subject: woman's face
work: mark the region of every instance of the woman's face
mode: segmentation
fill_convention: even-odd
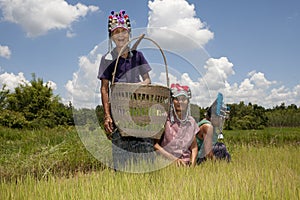
[[[173,102],[175,110],[178,111],[186,111],[188,106],[189,100],[186,96],[182,95],[174,98],[173,97]]]
[[[115,29],[112,33],[112,39],[116,45],[117,48],[122,48],[129,40],[129,34],[128,30],[127,30],[123,28],[119,28]]]

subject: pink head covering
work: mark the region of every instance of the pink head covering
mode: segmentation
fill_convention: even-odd
[[[189,87],[187,86],[181,85],[177,83],[175,84],[171,84],[171,94],[173,98],[183,95],[190,99],[191,97],[191,91]]]
[[[171,94],[172,98],[175,98],[179,96],[184,96],[189,99],[191,98],[191,91],[189,87],[187,86],[181,85],[177,83],[175,84],[171,84]],[[173,102],[171,102],[170,119],[171,123],[174,123],[175,121],[175,116],[181,123],[185,124],[189,119],[189,116],[191,116],[190,106],[190,102],[188,102],[188,105],[187,110],[184,117],[179,118],[175,110]]]

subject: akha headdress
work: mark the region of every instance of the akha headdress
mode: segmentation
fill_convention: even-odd
[[[190,99],[192,95],[191,96],[191,91],[189,87],[187,86],[181,85],[177,83],[175,84],[171,84],[171,94],[172,98],[175,98],[182,95]],[[175,110],[174,104],[171,100],[170,118],[171,123],[173,123],[175,122],[175,118],[176,116],[177,120],[184,124],[188,121],[189,116],[191,116],[190,106],[190,102],[188,102],[188,106],[184,116],[182,120],[177,114]]]
[[[173,98],[183,95],[190,99],[191,97],[191,91],[189,87],[188,86],[184,86],[177,83],[178,84],[171,84],[171,95]]]
[[[111,15],[109,15],[108,20],[108,30],[109,34],[108,47],[108,53],[105,58],[107,60],[113,60],[111,52],[112,50],[112,42],[111,38],[112,34],[113,31],[118,28],[122,28],[128,30],[130,33],[131,31],[131,26],[130,22],[129,17],[126,13],[125,15],[125,10],[120,10],[120,12],[111,11]]]
[[[125,10],[120,10],[120,12],[111,11],[111,15],[109,16],[108,23],[108,28],[109,36],[111,36],[111,33],[117,28],[123,28],[129,31],[129,32],[131,31],[131,27],[129,17],[126,13],[125,15]]]

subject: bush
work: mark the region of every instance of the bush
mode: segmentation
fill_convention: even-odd
[[[0,114],[0,125],[5,126],[11,128],[21,128],[29,126],[27,121],[22,113],[8,110],[2,110]]]

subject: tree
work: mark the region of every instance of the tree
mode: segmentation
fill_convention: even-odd
[[[243,101],[238,104],[229,104],[230,110],[230,116],[226,123],[225,128],[228,129],[262,129],[266,126],[268,122],[268,118],[267,118],[265,109],[263,107],[259,106],[256,104],[249,103],[248,105],[245,105]]]
[[[1,92],[0,98],[5,94],[6,97],[4,102],[6,111],[11,115],[11,120],[22,119],[17,125],[19,127],[28,127],[32,128],[53,127],[59,125],[69,125],[74,124],[72,117],[72,108],[67,107],[60,103],[60,99],[58,96],[54,96],[52,88],[47,84],[45,84],[41,78],[36,79],[35,75],[33,73],[32,80],[28,83],[22,84],[15,88],[14,93]],[[4,121],[0,122],[0,124],[4,125],[15,124],[12,122]],[[22,121],[25,124],[20,124]],[[3,111],[2,117],[5,113]]]
[[[6,87],[5,83],[2,87],[1,91],[0,92],[0,110],[2,110],[6,108],[6,103],[7,95],[9,94],[9,90],[4,88],[6,88]]]

